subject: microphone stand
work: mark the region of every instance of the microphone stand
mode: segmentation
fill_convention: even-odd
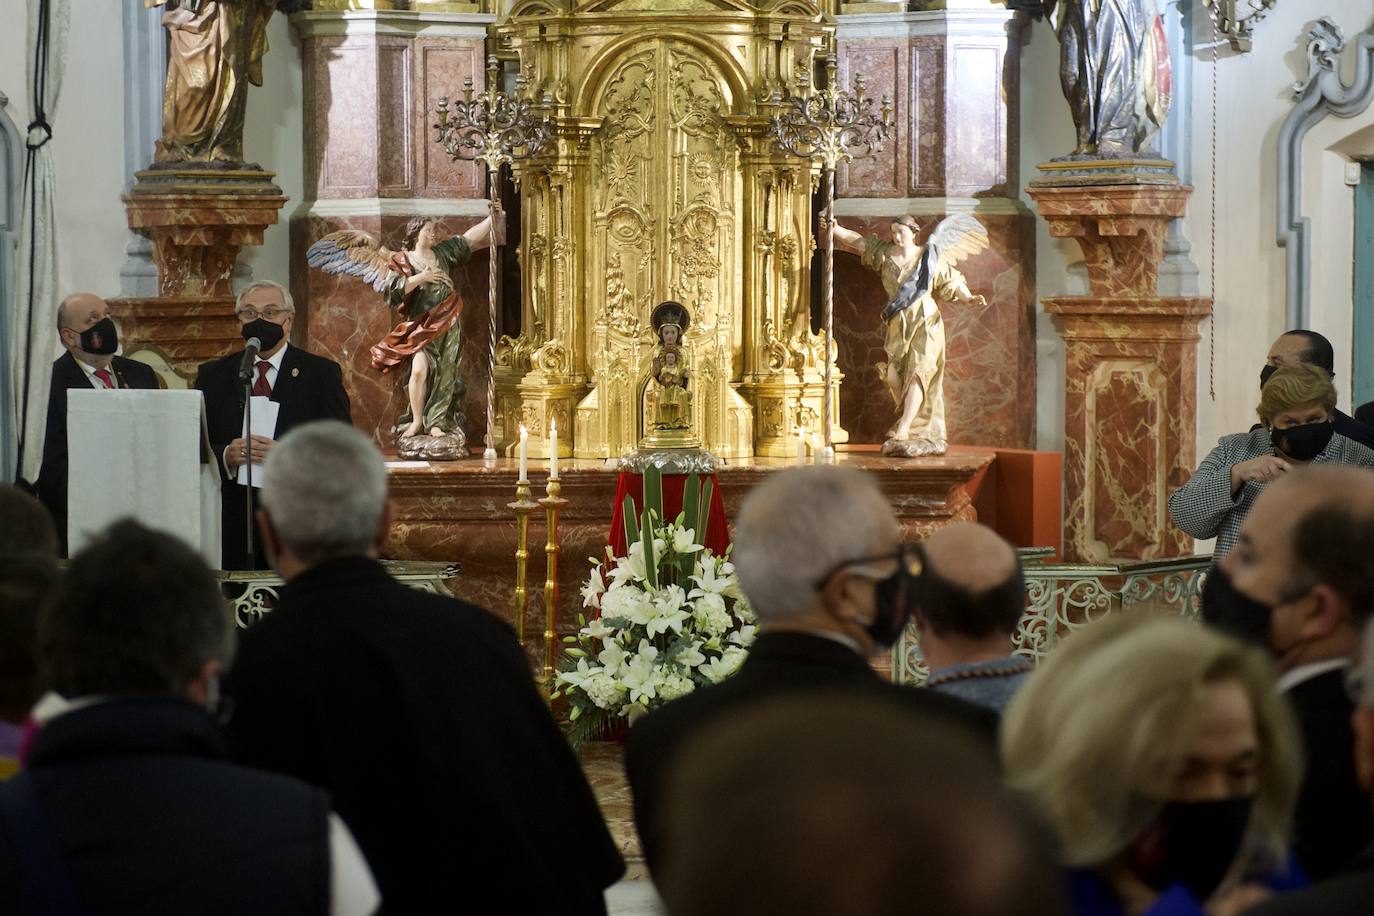
[[[253,510],[254,505],[253,494],[253,465],[251,456],[252,372],[240,369],[239,378],[243,388],[244,419],[243,423],[245,447],[246,482],[245,493],[245,508],[247,523],[245,530],[246,548],[246,569],[251,570],[256,568],[253,533],[255,522]]]

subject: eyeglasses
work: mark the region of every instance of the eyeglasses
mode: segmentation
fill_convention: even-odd
[[[247,307],[236,311],[237,317],[242,321],[247,322],[261,318],[274,322],[291,312],[286,308],[270,307],[260,310],[251,307]]]
[[[922,574],[924,566],[923,554],[917,544],[901,544],[895,551],[879,555],[856,558],[839,563],[816,581],[815,588],[819,590],[840,571],[852,566],[862,566],[887,561],[896,560],[909,577],[917,577]]]

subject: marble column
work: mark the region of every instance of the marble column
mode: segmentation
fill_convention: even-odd
[[[959,265],[974,291],[989,299],[987,309],[953,305],[943,308],[947,331],[946,402],[951,443],[1032,448],[1035,440],[1035,285],[1034,216],[1019,200],[1019,61],[1022,18],[982,1],[946,0],[940,8],[909,12],[869,12],[876,5],[845,3],[837,20],[841,85],[849,86],[852,74],[862,73],[871,96],[892,95],[897,129],[888,144],[871,158],[857,159],[838,173],[837,216],[846,227],[887,238],[889,222],[898,215],[915,215],[925,236],[944,215],[972,212],[988,229],[992,244],[987,251]],[[853,442],[881,442],[896,416],[893,402],[874,366],[885,358],[880,314],[887,300],[878,277],[849,254],[836,255],[836,337],[844,380],[839,415]]]
[[[1196,464],[1197,323],[1209,313],[1208,299],[1157,295],[1169,224],[1183,215],[1191,189],[1174,183],[1155,184],[1032,186],[1029,191],[1054,236],[1075,239],[1084,252],[1091,295],[1044,298],[1045,311],[1054,316],[1066,346],[1065,445],[1065,555],[1070,561],[1097,562],[1125,559],[1156,559],[1192,554],[1192,539],[1171,524],[1167,511],[1167,494],[1186,480]]]
[[[306,248],[325,234],[343,229],[362,230],[394,249],[400,247],[406,222],[415,217],[436,217],[444,234],[460,233],[486,215],[485,173],[479,164],[451,161],[436,141],[433,127],[438,97],[460,95],[465,77],[471,77],[480,91],[484,82],[486,26],[495,18],[487,14],[370,9],[366,10],[316,10],[291,16],[302,47],[304,91],[304,198],[291,217],[291,283],[304,345],[339,362],[353,404],[353,421],[385,447],[391,446],[390,428],[404,408],[405,369],[384,375],[370,368],[369,350],[397,321],[371,287],[353,278],[330,276],[306,266]],[[484,439],[487,344],[487,255],[478,252],[458,288],[466,303],[462,319],[466,430],[470,444]]]

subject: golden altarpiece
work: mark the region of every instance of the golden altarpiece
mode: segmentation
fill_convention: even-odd
[[[560,451],[582,458],[614,458],[636,447],[644,433],[641,403],[657,344],[649,314],[664,299],[682,302],[692,318],[683,345],[691,382],[693,425],[703,447],[722,458],[794,454],[797,432],[820,429],[825,348],[810,322],[811,196],[817,175],[809,163],[777,152],[765,134],[789,75],[831,49],[834,33],[811,2],[750,3],[740,0],[600,0],[588,3],[524,0],[495,29],[502,54],[514,54],[535,98],[552,97],[557,139],[549,154],[515,165],[521,204],[522,325],[519,337],[502,336],[496,351],[497,424],[504,449],[518,442],[518,427],[546,431],[551,420],[574,435],[559,437]],[[548,444],[532,438],[531,452]],[[836,424],[835,440],[848,438]],[[833,375],[837,403],[840,373]]]

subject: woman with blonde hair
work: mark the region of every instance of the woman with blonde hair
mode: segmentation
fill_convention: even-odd
[[[1059,837],[1062,862],[1071,869],[1072,911],[1080,916],[1153,916],[1234,911],[1266,896],[1262,888],[1241,881],[1276,873],[1286,860],[1286,835],[1301,776],[1300,748],[1291,717],[1275,689],[1270,667],[1261,653],[1221,634],[1172,616],[1121,614],[1093,624],[1070,636],[1026,682],[1004,715],[1001,745],[1008,781],[1038,809]]]
[[[1249,432],[1224,435],[1185,484],[1170,494],[1168,502],[1170,517],[1179,528],[1198,539],[1217,538],[1213,558],[1219,561],[1235,546],[1243,520],[1264,486],[1294,467],[1312,463],[1341,463],[1374,469],[1374,451],[1335,433],[1331,422],[1337,396],[1328,372],[1314,364],[1291,364],[1278,367],[1262,386],[1260,402],[1256,409],[1261,424]]]

